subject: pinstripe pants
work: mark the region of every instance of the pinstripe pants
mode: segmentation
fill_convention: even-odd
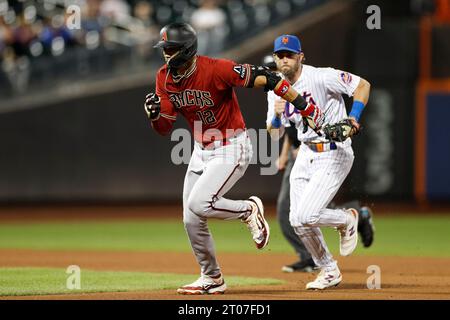
[[[338,149],[324,152],[314,152],[305,144],[301,145],[298,155],[291,173],[290,182],[291,186],[290,195],[291,200],[290,219],[291,224],[316,263],[321,268],[335,268],[336,264],[324,240],[320,227],[340,227],[347,224],[347,213],[341,209],[327,209],[328,204],[334,197],[350,171],[353,163],[354,157],[350,139],[342,143],[337,143]]]

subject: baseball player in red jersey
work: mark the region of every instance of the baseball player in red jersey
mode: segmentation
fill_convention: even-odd
[[[156,46],[161,48],[166,64],[157,72],[156,93],[147,94],[144,106],[152,126],[158,133],[165,135],[170,132],[179,113],[186,118],[193,132],[195,142],[194,149],[185,177],[183,191],[183,222],[193,251],[201,269],[201,277],[193,283],[181,287],[176,291],[181,294],[221,294],[225,292],[226,286],[216,257],[213,239],[207,225],[207,218],[216,218],[225,220],[240,219],[246,224],[258,249],[262,249],[268,244],[270,233],[269,225],[264,217],[264,208],[260,198],[253,196],[246,200],[232,200],[224,197],[225,193],[244,175],[252,156],[252,147],[233,87],[264,87],[266,91],[271,90],[297,107],[313,129],[320,128],[322,116],[315,105],[307,103],[287,82],[267,68],[235,63],[229,60],[217,59],[196,55],[197,47],[197,38],[194,29],[186,23],[173,23],[161,28],[161,39]]]

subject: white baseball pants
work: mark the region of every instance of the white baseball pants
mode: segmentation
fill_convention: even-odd
[[[334,197],[350,171],[353,163],[354,157],[350,139],[342,143],[337,143],[337,149],[323,152],[315,152],[306,145],[302,143],[290,177],[291,188],[290,193],[291,204],[290,211],[290,222],[314,260],[318,267],[334,269],[336,266],[336,262],[329,251],[320,228],[324,226],[329,227],[340,227],[347,224],[347,213],[341,209],[327,209],[328,204]]]
[[[222,197],[244,175],[252,156],[252,145],[246,131],[229,140],[231,144],[204,151],[199,143],[194,143],[194,150],[185,176],[183,194],[183,222],[196,258],[201,268],[202,274],[214,277],[221,272],[216,258],[213,238],[208,228],[207,218],[216,218],[225,220],[242,218],[251,212],[251,208],[245,200],[232,200]]]

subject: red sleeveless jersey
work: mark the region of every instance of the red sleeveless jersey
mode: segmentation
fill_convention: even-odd
[[[239,65],[232,61],[223,59],[215,59],[205,56],[198,56],[195,67],[189,76],[180,80],[179,82],[175,82],[166,65],[160,68],[157,74],[156,87],[156,93],[161,99],[161,117],[174,122],[179,112],[186,118],[193,132],[195,141],[205,144],[217,139],[217,137],[228,138],[231,131],[245,129],[245,125],[236,95],[233,86],[247,86],[250,78],[249,65]],[[221,135],[217,134],[219,130]]]

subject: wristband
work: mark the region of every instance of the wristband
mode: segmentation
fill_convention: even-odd
[[[271,124],[273,128],[277,129],[281,127],[281,119],[275,115],[274,114],[273,120],[272,118]]]
[[[296,109],[301,111],[306,109],[307,105],[308,105],[305,99],[299,94],[297,96],[291,103]]]
[[[278,96],[283,97],[288,91],[290,87],[290,85],[287,81],[283,79],[279,88],[274,90],[274,93]]]
[[[362,112],[364,108],[364,104],[360,101],[356,101],[356,99],[353,103],[351,111],[349,115],[350,117],[354,117],[355,118],[357,122],[359,122]]]

